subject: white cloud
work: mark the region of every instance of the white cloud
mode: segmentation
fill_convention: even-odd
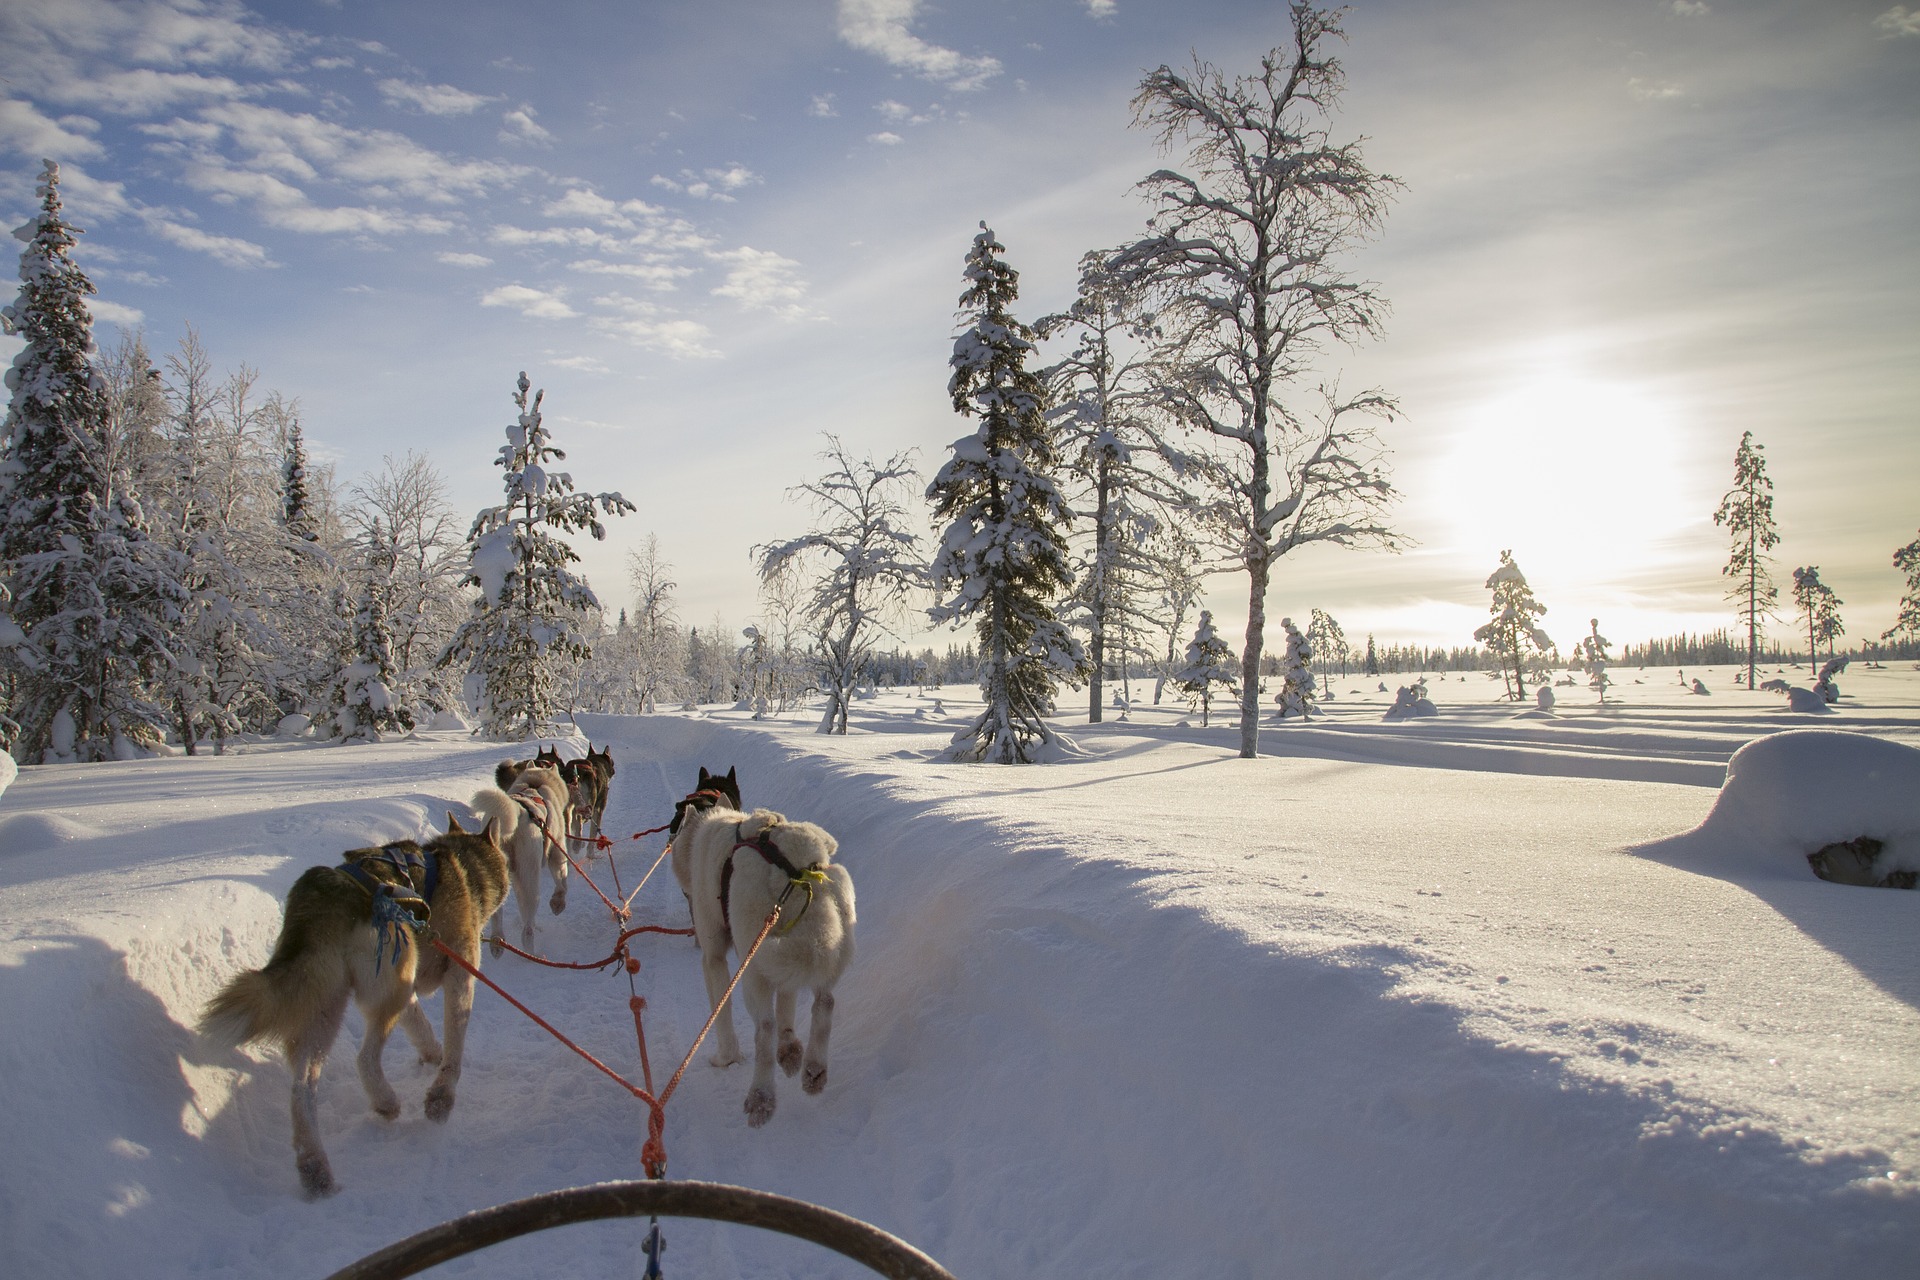
[[[91,121],[71,116],[63,122],[48,118],[27,102],[11,99],[0,99],[0,147],[31,159],[52,158],[59,160],[96,157],[104,154],[104,148],[85,134],[98,126]]]
[[[81,103],[125,115],[148,115],[187,101],[237,99],[254,92],[228,77],[186,72],[165,72],[144,68],[106,73],[95,77],[65,80],[50,87],[47,96],[65,102]]]
[[[436,255],[436,260],[444,264],[467,268],[478,268],[492,265],[493,259],[480,254],[468,252],[442,252]]]
[[[632,229],[636,224],[634,218],[645,218],[663,212],[660,208],[636,199],[619,202],[582,188],[570,188],[564,196],[543,206],[542,213],[551,218],[579,218],[625,229]]]
[[[150,232],[179,247],[206,254],[228,266],[239,268],[255,268],[276,266],[263,246],[238,238],[214,235],[175,221],[157,212],[150,212],[142,216],[144,224]]]
[[[912,115],[912,109],[905,104],[892,100],[884,100],[876,104],[874,110],[890,121],[903,121]]]
[[[1904,6],[1895,6],[1874,19],[1872,26],[1886,38],[1897,38],[1911,36],[1920,36],[1920,8],[1910,13]]]
[[[525,316],[544,319],[563,319],[576,317],[580,314],[565,303],[559,291],[548,292],[520,285],[514,284],[495,288],[482,296],[480,305],[488,307],[507,307],[515,309]]]
[[[723,169],[709,168],[697,173],[689,169],[682,169],[677,179],[656,174],[651,179],[652,184],[677,193],[682,193],[698,198],[727,203],[735,202],[735,197],[731,193],[763,182],[761,176],[736,163]]]
[[[1680,97],[1684,91],[1679,86],[1668,82],[1653,81],[1636,77],[1629,79],[1627,87],[1630,94],[1636,98],[1647,101],[1655,101],[1668,100]]]
[[[309,64],[311,68],[318,70],[340,70],[353,68],[356,64],[352,58],[343,56],[326,56],[314,58]]]
[[[624,339],[638,347],[659,352],[675,359],[694,359],[715,358],[720,354],[708,344],[713,334],[704,324],[666,312],[653,303],[620,295],[608,295],[593,299],[596,304],[617,314],[591,317],[589,324],[595,329]]]
[[[1084,5],[1089,15],[1094,18],[1101,19],[1112,17],[1117,11],[1117,0],[1084,0]]]
[[[611,372],[610,368],[602,361],[594,357],[582,355],[567,356],[549,360],[554,367],[593,374],[605,374]]]
[[[530,229],[501,224],[490,229],[489,239],[496,244],[515,246],[550,245],[618,253],[627,243],[619,238],[591,228],[577,227],[555,227]]]
[[[535,112],[531,106],[523,103],[520,107],[502,114],[503,127],[498,136],[503,142],[542,146],[551,146],[552,134],[534,120]]]
[[[730,265],[727,282],[711,291],[716,296],[734,298],[744,309],[764,311],[784,319],[797,320],[815,316],[804,304],[807,289],[798,274],[800,264],[777,253],[745,247],[710,255],[713,259]]]
[[[1711,13],[1711,6],[1703,0],[1673,0],[1672,11],[1676,16],[1692,18],[1705,17]]]
[[[453,230],[452,224],[441,217],[373,207],[324,207],[313,204],[303,190],[271,174],[229,167],[216,157],[209,156],[189,162],[181,176],[188,185],[213,195],[216,201],[249,200],[266,223],[277,228],[312,234],[352,234],[379,235],[407,232],[443,233]]]
[[[94,320],[108,322],[127,329],[137,328],[144,320],[144,314],[139,309],[96,297],[87,302],[87,307]]]
[[[835,95],[831,92],[811,96],[808,115],[819,118],[830,118],[835,117],[839,114],[833,104]]]
[[[909,30],[919,8],[919,0],[838,0],[838,33],[841,39],[856,49],[876,55],[891,65],[959,91],[978,89],[1002,70],[1000,62],[989,56],[972,57],[926,42]]]
[[[418,84],[398,79],[386,79],[379,82],[378,88],[383,98],[391,105],[412,107],[429,115],[445,117],[469,115],[494,99],[447,85]]]
[[[868,136],[867,141],[880,145],[891,146],[901,145],[903,138],[899,135],[890,131],[882,131]]]
[[[249,23],[253,15],[239,5],[184,0],[176,4],[155,3],[132,9],[122,18],[136,24],[130,49],[134,60],[156,64],[223,65],[235,64],[273,71],[288,65],[294,47],[307,39],[294,33],[270,30]]]
[[[507,184],[527,172],[522,168],[491,161],[461,160],[442,155],[390,130],[354,130],[311,115],[244,103],[228,103],[202,110],[202,121],[222,127],[249,162],[238,167],[279,172],[297,180],[311,180],[323,172],[333,180],[354,185],[362,195],[378,200],[404,196],[445,204]]]
[[[584,259],[568,263],[570,269],[585,273],[617,276],[636,280],[657,291],[673,291],[677,280],[693,274],[693,268],[661,260],[631,263],[609,262],[598,259]]]

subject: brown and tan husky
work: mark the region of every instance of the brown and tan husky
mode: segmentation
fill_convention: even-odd
[[[208,1004],[199,1023],[202,1035],[232,1046],[264,1040],[280,1045],[292,1072],[293,1147],[302,1190],[310,1199],[331,1194],[337,1189],[317,1127],[315,1090],[351,995],[363,1014],[365,1033],[356,1066],[374,1112],[386,1119],[398,1118],[401,1102],[384,1074],[381,1051],[397,1022],[425,1062],[440,1065],[423,1103],[429,1120],[445,1121],[454,1105],[473,993],[473,977],[428,943],[426,931],[477,968],[483,925],[505,899],[509,868],[491,827],[477,834],[464,831],[450,813],[447,832],[419,846],[410,840],[346,853],[341,867],[314,867],[303,873],[288,892],[281,934],[266,967],[236,975]],[[444,1046],[438,1042],[417,998],[442,989]]]

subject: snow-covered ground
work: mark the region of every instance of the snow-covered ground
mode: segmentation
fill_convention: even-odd
[[[1261,760],[1235,759],[1237,731],[1166,705],[1097,726],[1062,717],[1085,757],[1028,769],[932,763],[972,692],[887,693],[859,702],[849,738],[816,737],[810,711],[763,723],[734,711],[581,722],[616,758],[609,833],[659,824],[702,766],[739,768],[747,799],[828,826],[859,886],[859,955],[841,988],[828,1089],[810,1098],[783,1077],[774,1121],[749,1131],[741,1107],[748,1070],[695,1066],[669,1107],[670,1173],[795,1194],[879,1223],[969,1277],[1910,1277],[1920,1241],[1920,894],[1827,885],[1798,868],[1775,826],[1707,818],[1734,750],[1760,735],[1809,726],[1920,747],[1920,672],[1850,669],[1837,715],[1790,715],[1783,697],[1737,691],[1729,671],[1642,671],[1615,667],[1612,705],[1565,687],[1552,717],[1498,702],[1485,675],[1429,679],[1435,717],[1383,723],[1401,676],[1335,678],[1323,720],[1266,731]],[[372,1116],[352,1070],[353,1016],[322,1083],[321,1126],[343,1191],[325,1202],[301,1201],[288,1143],[288,1073],[271,1054],[211,1049],[190,1031],[202,1002],[235,970],[264,962],[292,879],[350,846],[435,830],[483,784],[504,748],[443,731],[372,747],[255,743],[229,756],[22,769],[0,802],[0,1274],[25,1277],[318,1275],[460,1212],[559,1187],[638,1175],[643,1108],[483,989],[456,1111],[443,1127],[419,1113],[428,1076],[397,1037],[387,1063],[407,1108],[396,1124]],[[635,1070],[625,980],[545,969],[507,956],[486,971],[618,1068]],[[447,1265],[435,1275],[638,1275],[641,1223],[602,1223],[525,1238]],[[669,1221],[668,1276],[865,1275],[814,1247],[752,1230]],[[686,938],[637,940],[655,1070],[675,1064],[705,1014],[696,956]],[[1811,778],[1792,812],[1920,828],[1920,791],[1898,781],[1913,757],[1897,751],[1876,778]],[[540,918],[539,945],[560,959],[604,956],[616,929],[591,892],[578,887],[565,916]],[[680,924],[685,908],[664,869],[640,896],[641,918]],[[1776,803],[1802,765],[1744,768]],[[652,836],[617,853],[627,884],[661,848]]]

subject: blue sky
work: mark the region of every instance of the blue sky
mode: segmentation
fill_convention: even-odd
[[[677,572],[685,620],[747,622],[755,611],[749,547],[807,527],[786,488],[816,475],[823,430],[880,455],[912,446],[929,475],[962,428],[943,395],[961,261],[978,220],[989,220],[1022,275],[1026,319],[1066,304],[1080,253],[1137,235],[1146,212],[1131,185],[1163,162],[1127,105],[1144,70],[1198,56],[1239,72],[1285,36],[1284,6],[1207,0],[802,0],[793,3],[577,4],[0,0],[0,214],[24,220],[41,156],[56,158],[101,296],[100,329],[140,324],[158,352],[193,324],[221,367],[246,364],[301,405],[310,443],[350,482],[391,452],[428,453],[467,512],[493,501],[514,376],[528,370],[581,488],[620,490],[641,508],[582,554],[604,601],[625,601],[624,551],[655,532]],[[1710,522],[1743,429],[1767,446],[1783,535],[1778,572],[1818,563],[1857,639],[1887,627],[1900,584],[1889,555],[1920,529],[1920,241],[1920,11],[1878,2],[1358,0],[1349,16],[1341,135],[1366,134],[1369,162],[1407,183],[1379,240],[1351,263],[1395,304],[1384,340],[1337,358],[1344,381],[1396,394],[1405,413],[1389,428],[1406,553],[1307,553],[1278,569],[1269,616],[1328,608],[1353,635],[1464,645],[1485,612],[1484,578],[1510,546],[1549,607],[1548,631],[1569,647],[1595,614],[1615,641],[1733,623],[1721,599],[1725,538]],[[1210,594],[1229,636],[1244,617],[1243,578],[1221,577]]]

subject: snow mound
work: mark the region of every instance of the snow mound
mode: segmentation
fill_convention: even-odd
[[[307,734],[312,724],[311,718],[303,714],[295,713],[282,717],[276,727],[277,735],[283,738],[297,738]]]
[[[17,764],[7,752],[0,751],[0,795],[4,795],[7,788],[17,776],[18,770]]]
[[[423,728],[428,731],[470,731],[470,726],[457,712],[450,710],[443,710],[433,715]]]
[[[1830,715],[1835,713],[1822,694],[1812,689],[1795,686],[1789,686],[1786,690],[1787,700],[1787,709],[1790,713],[1803,714]]]
[[[1881,868],[1920,868],[1920,749],[1867,735],[1828,730],[1792,730],[1760,738],[1739,749],[1730,760],[1726,780],[1711,811],[1695,831],[1680,841],[1686,857],[1799,878],[1813,877],[1806,856],[1828,845],[1867,836],[1883,842]]]
[[[42,812],[31,812],[0,817],[0,854],[19,854],[48,851],[69,842],[95,838],[99,832],[61,816]]]

